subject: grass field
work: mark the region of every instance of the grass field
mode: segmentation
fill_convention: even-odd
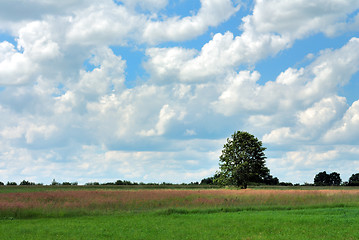
[[[328,189],[319,189],[313,188],[304,190],[282,189],[256,189],[240,190],[218,189],[137,189],[133,190],[120,188],[49,188],[43,187],[34,192],[34,188],[11,188],[5,190],[0,188],[0,239],[242,239],[246,240],[253,239],[359,239],[359,190],[350,188]]]

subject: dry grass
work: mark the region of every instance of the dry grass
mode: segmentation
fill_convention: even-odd
[[[218,189],[212,190],[179,190],[164,189],[160,190],[124,190],[66,191],[33,192],[11,193],[0,193],[0,216],[37,215],[49,215],[61,212],[66,214],[70,213],[83,214],[100,213],[124,211],[143,211],[165,209],[256,209],[281,209],[311,207],[354,206],[359,206],[359,190],[258,190],[251,190],[253,189],[241,190]]]

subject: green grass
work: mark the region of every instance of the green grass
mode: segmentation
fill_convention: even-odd
[[[359,239],[359,208],[327,208],[323,209],[312,209],[269,211],[251,211],[207,213],[203,212],[183,214],[176,213],[170,214],[166,211],[131,214],[127,213],[108,215],[61,218],[47,218],[15,220],[0,220],[0,239],[38,239],[118,239],[216,239],[270,240],[289,239],[293,240],[323,239],[327,240],[331,239],[340,240]]]

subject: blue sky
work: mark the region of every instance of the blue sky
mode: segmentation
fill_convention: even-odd
[[[339,172],[344,181],[359,170],[359,35],[359,0],[314,1],[302,0],[289,1],[281,0],[254,1],[228,0],[106,0],[102,1],[88,0],[41,1],[7,0],[0,3],[0,181],[32,181],[48,184],[52,181],[105,182],[121,179],[140,182],[169,182],[178,183],[196,181],[213,175],[218,168],[219,156],[226,139],[237,130],[247,131],[258,137],[266,148],[267,164],[272,174],[282,181],[296,183],[313,182],[315,174],[321,171]]]

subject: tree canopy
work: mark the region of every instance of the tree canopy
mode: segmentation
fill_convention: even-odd
[[[266,158],[264,152],[266,148],[262,146],[262,142],[258,140],[255,136],[247,132],[237,131],[229,138],[223,148],[220,158],[220,170],[217,174],[216,182],[223,185],[234,185],[238,187],[247,188],[248,183],[263,183],[268,179],[273,180],[269,174],[269,170],[265,165],[265,160]]]
[[[314,178],[314,184],[318,186],[338,186],[340,185],[342,181],[339,173],[333,172],[329,174],[326,173],[326,171],[322,171],[324,172],[319,172]]]
[[[357,174],[352,174],[352,175],[349,179],[348,185],[351,186],[359,186],[359,173],[355,173]]]

